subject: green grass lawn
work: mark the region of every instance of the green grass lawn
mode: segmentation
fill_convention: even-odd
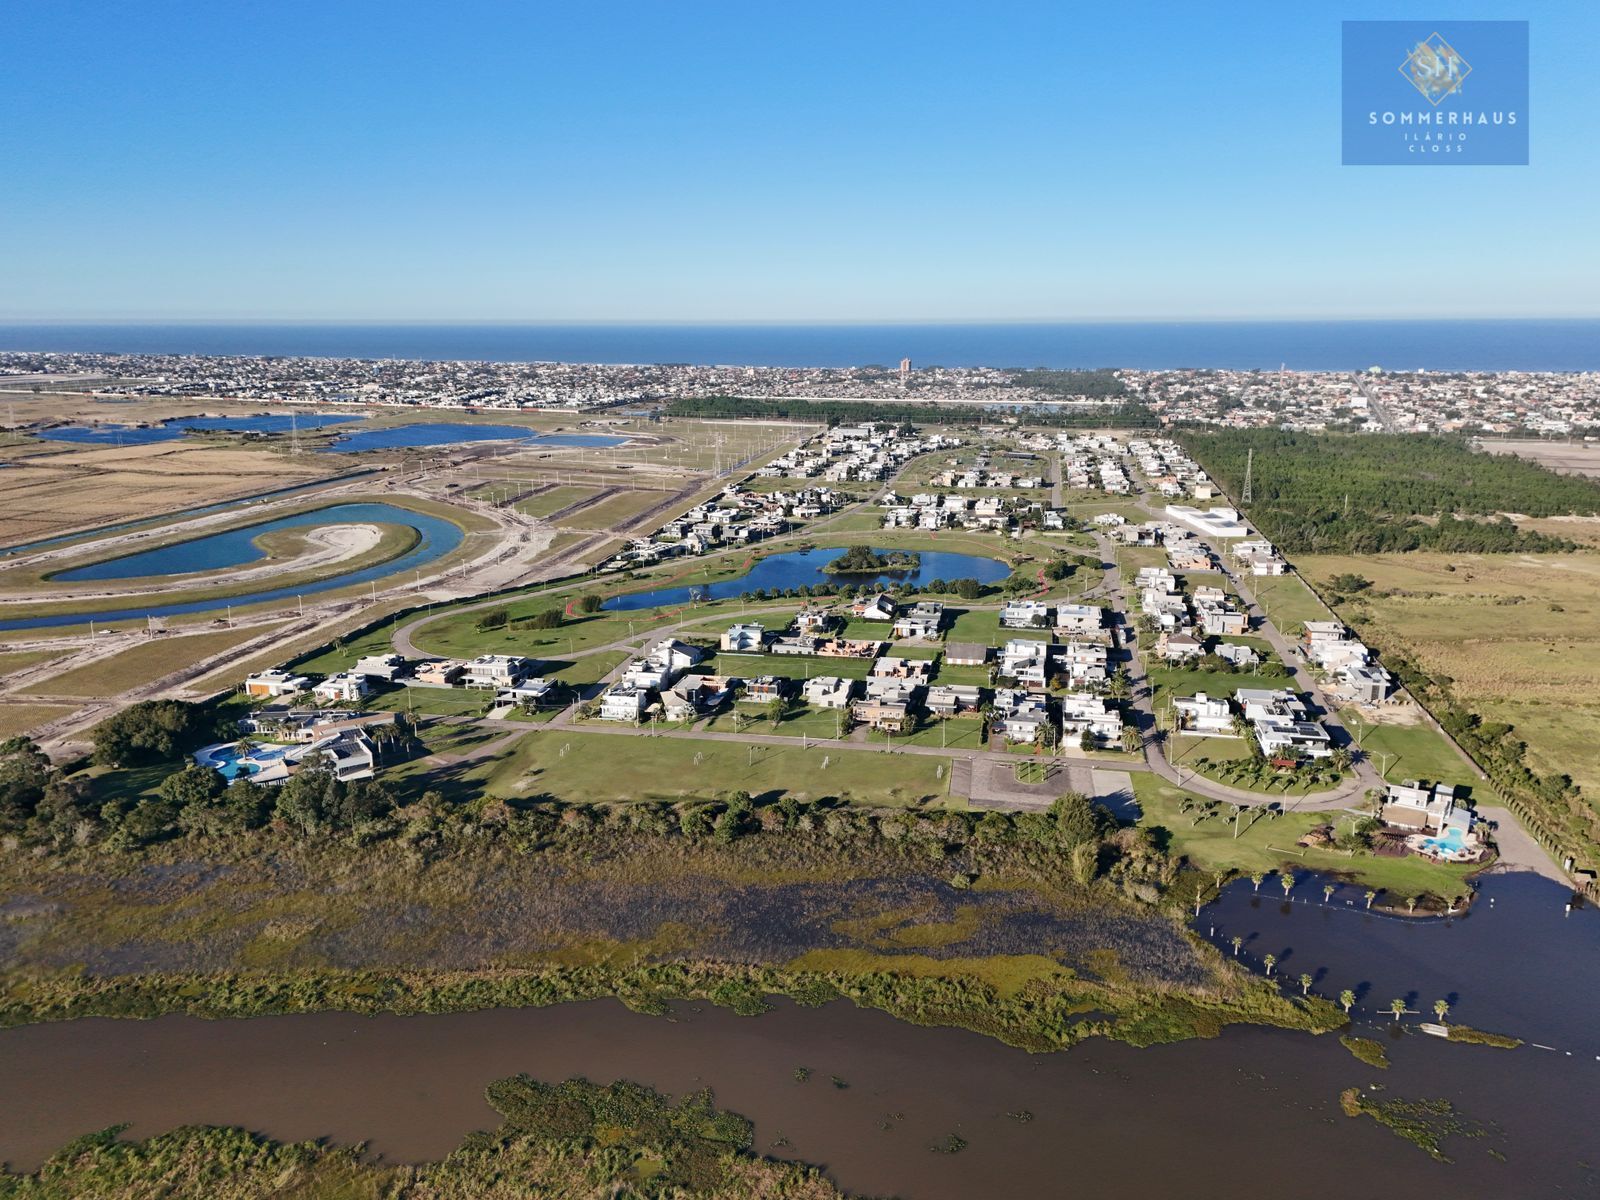
[[[1290,640],[1294,639],[1296,626],[1307,621],[1332,619],[1331,615],[1297,574],[1277,577],[1252,578],[1246,582],[1259,603],[1263,602],[1269,620]]]
[[[1244,813],[1236,838],[1230,810],[1225,805],[1217,814],[1194,823],[1200,809],[1179,812],[1179,803],[1186,793],[1153,775],[1137,772],[1132,775],[1136,797],[1142,810],[1140,826],[1165,829],[1171,838],[1171,848],[1204,870],[1229,869],[1245,873],[1281,870],[1285,865],[1296,870],[1316,870],[1348,876],[1355,882],[1402,897],[1428,892],[1450,898],[1462,893],[1471,867],[1433,864],[1418,858],[1382,858],[1367,854],[1351,856],[1332,850],[1297,847],[1296,840],[1311,828],[1340,819],[1345,815],[1286,812],[1274,818]],[[1282,896],[1275,883],[1268,883],[1261,890]]]
[[[106,659],[62,673],[39,683],[37,689],[40,693],[90,697],[111,697],[222,652],[264,633],[262,626],[240,629],[223,629],[183,636],[168,635],[143,642]]]
[[[807,748],[718,742],[664,737],[603,735],[563,729],[533,733],[516,743],[509,753],[473,769],[462,782],[508,798],[548,795],[575,802],[712,797],[729,790],[743,790],[765,800],[788,794],[803,800],[834,795],[848,801],[878,805],[902,805],[945,801],[948,793],[949,760],[938,756],[893,755],[821,743]]]
[[[775,726],[757,706],[743,705],[738,708],[738,732],[821,740],[834,740],[839,729],[840,710],[821,709],[802,704],[785,715],[781,722]],[[736,733],[734,711],[725,710],[707,719],[700,728],[708,731]],[[846,737],[848,737],[848,719],[846,719]]]
[[[517,503],[516,508],[524,514],[534,517],[544,517],[560,509],[597,494],[599,489],[594,487],[574,485],[559,485],[547,491]]]
[[[910,745],[941,747],[954,752],[972,752],[986,749],[982,736],[982,721],[975,716],[942,720],[938,718],[925,718],[915,731],[906,734],[892,735],[870,730],[867,737],[869,744]]]
[[[1360,746],[1379,770],[1387,769],[1384,777],[1391,781],[1424,780],[1469,785],[1479,782],[1477,774],[1461,757],[1443,736],[1430,725],[1420,721],[1415,725],[1372,724],[1355,709],[1346,709],[1340,715],[1353,737],[1359,736]]]
[[[1242,738],[1209,738],[1172,735],[1167,745],[1168,760],[1181,770],[1192,771],[1223,785],[1270,796],[1298,796],[1331,790],[1335,783],[1330,779],[1315,783],[1303,780],[1292,774],[1270,774],[1258,779],[1250,776],[1231,778],[1218,768],[1218,764],[1246,760],[1252,757],[1251,740]]]
[[[1006,639],[1011,633],[1000,628],[998,611],[993,609],[981,610],[968,609],[959,611],[947,610],[946,642],[968,642],[995,647]]]

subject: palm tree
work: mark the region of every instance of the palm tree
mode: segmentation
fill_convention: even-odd
[[[1445,1019],[1450,1007],[1447,1001],[1443,999],[1439,999],[1434,1002],[1433,1009],[1441,1024],[1445,1022]]]
[[[1404,999],[1396,998],[1390,1002],[1390,1010],[1397,1021],[1406,1011],[1406,1005]]]
[[[1306,996],[1313,981],[1313,977],[1308,973],[1302,973],[1299,978],[1302,989],[1302,994]]]
[[[1243,937],[1235,935],[1231,940],[1232,949],[1235,957],[1239,956],[1243,941]]]
[[[1419,898],[1416,896],[1409,896],[1406,901],[1408,908],[1408,913],[1413,915]]]
[[[1263,956],[1263,962],[1265,966],[1267,975],[1271,976],[1277,961],[1276,955],[1269,953]]]
[[[1365,895],[1365,906],[1369,911],[1377,895],[1376,890],[1368,890]]]
[[[1345,1013],[1348,1014],[1356,999],[1354,991],[1349,989],[1345,989],[1341,991],[1339,999]]]
[[[1280,875],[1280,883],[1287,899],[1294,885],[1294,876],[1292,871],[1284,870]]]
[[[1323,891],[1325,903],[1331,902],[1331,897],[1335,890],[1335,885],[1329,884],[1324,886]]]
[[[1259,892],[1259,887],[1266,877],[1265,872],[1259,871],[1253,872],[1250,876],[1255,892]]]

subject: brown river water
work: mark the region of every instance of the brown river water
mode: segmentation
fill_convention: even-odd
[[[719,1103],[756,1121],[757,1150],[820,1164],[851,1192],[919,1198],[1224,1196],[1233,1194],[1496,1197],[1600,1195],[1596,1094],[1600,1071],[1591,1009],[1600,965],[1600,919],[1591,911],[1564,916],[1556,887],[1524,875],[1490,880],[1472,917],[1448,923],[1388,922],[1346,906],[1289,905],[1235,889],[1199,921],[1221,940],[1236,931],[1295,960],[1293,972],[1321,973],[1320,990],[1368,984],[1360,1033],[1388,1039],[1394,1066],[1385,1073],[1359,1064],[1335,1040],[1264,1029],[1232,1029],[1221,1039],[1145,1049],[1095,1041],[1059,1055],[1030,1055],[962,1030],[920,1028],[841,1002],[811,1011],[781,1001],[770,1014],[748,1019],[708,1006],[679,1005],[671,1018],[636,1015],[614,1001],[421,1017],[361,1017],[327,1013],[218,1022],[173,1016],[148,1022],[85,1020],[0,1031],[0,1158],[29,1169],[72,1136],[126,1120],[137,1137],[188,1123],[238,1124],[281,1138],[366,1142],[372,1154],[394,1162],[439,1158],[469,1131],[497,1123],[482,1093],[489,1080],[523,1071],[541,1078],[633,1079],[674,1094],[710,1085]],[[1405,977],[1417,976],[1421,1008],[1429,1008],[1443,962],[1457,965],[1452,1003],[1466,1021],[1506,1009],[1553,1014],[1535,1033],[1553,1047],[1502,1051],[1419,1036],[1394,1033],[1378,1012]],[[1336,1100],[1342,1088],[1375,1082],[1397,1097],[1447,1097],[1490,1130],[1482,1140],[1450,1139],[1453,1164],[1439,1164],[1370,1120],[1343,1117]],[[929,1147],[953,1132],[968,1142],[959,1154],[934,1153]],[[1547,990],[1537,982],[1546,960],[1564,965]],[[1489,961],[1508,937],[1521,944],[1513,960]]]

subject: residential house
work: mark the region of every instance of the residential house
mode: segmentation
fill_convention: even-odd
[[[787,697],[792,689],[789,678],[770,675],[764,675],[747,680],[741,698],[744,702],[755,703],[767,703]]]
[[[828,709],[843,709],[848,707],[857,690],[856,681],[832,676],[819,676],[806,680],[802,690],[806,703],[814,707]]]
[[[1083,638],[1094,637],[1101,631],[1105,614],[1099,606],[1078,604],[1059,604],[1055,611],[1055,630],[1058,638]]]
[[[1203,655],[1203,643],[1187,633],[1162,633],[1156,644],[1155,649],[1156,654],[1169,663],[1187,662]]]
[[[532,674],[534,662],[524,656],[487,654],[473,659],[465,664],[462,676],[463,685],[470,687],[503,689],[513,687],[525,677]]]
[[[869,698],[854,705],[853,716],[873,729],[894,733],[905,732],[911,725],[907,703],[887,701]]]
[[[366,676],[350,672],[342,672],[328,677],[314,686],[311,691],[317,698],[326,702],[355,702],[370,694],[371,688]]]
[[[307,690],[312,683],[308,677],[293,674],[282,668],[273,668],[247,676],[244,682],[244,689],[247,696],[275,698],[294,694]]]
[[[852,604],[852,614],[860,619],[878,621],[893,621],[899,612],[898,605],[894,599],[886,594],[880,593],[870,597],[859,599]]]
[[[929,688],[925,701],[926,707],[936,716],[947,718],[963,714],[976,714],[980,708],[982,700],[982,689],[974,685],[938,685]]]
[[[649,693],[646,688],[619,684],[609,690],[602,698],[599,715],[602,720],[638,723],[643,716],[649,703]]]
[[[758,623],[739,623],[731,626],[722,634],[719,643],[719,649],[724,652],[743,653],[760,653],[763,649],[766,636],[764,626]]]
[[[1050,606],[1041,601],[1033,600],[1012,600],[1001,608],[999,620],[1002,627],[1014,629],[1044,629],[1050,622]]]
[[[391,681],[404,674],[407,668],[407,660],[399,654],[390,653],[361,657],[352,669],[355,674]]]
[[[413,682],[424,686],[441,687],[455,686],[463,676],[466,666],[457,660],[441,659],[425,661],[419,664],[414,671]]]
[[[1065,742],[1081,741],[1083,734],[1088,733],[1100,744],[1118,743],[1120,739],[1122,723],[1120,713],[1114,704],[1102,697],[1088,693],[1074,692],[1062,696],[1059,701],[1062,735]]]
[[[1455,786],[1441,783],[1430,786],[1424,781],[1410,781],[1403,784],[1387,784],[1383,799],[1382,818],[1386,824],[1412,832],[1424,832],[1439,835],[1449,828],[1460,828],[1463,833],[1470,831],[1475,817],[1470,809],[1457,806],[1458,797]]]
[[[1019,685],[1044,688],[1049,678],[1051,646],[1046,642],[1028,639],[1009,639],[1000,649],[999,674],[1013,680]]]
[[[1194,736],[1213,737],[1237,737],[1231,707],[1225,698],[1209,697],[1204,691],[1191,696],[1175,696],[1172,703],[1177,731]]]
[[[993,652],[991,647],[979,643],[954,642],[947,644],[942,661],[951,666],[986,666]]]
[[[688,721],[716,710],[726,703],[730,695],[732,681],[721,677],[695,673],[685,675],[661,695],[664,716],[670,721]]]

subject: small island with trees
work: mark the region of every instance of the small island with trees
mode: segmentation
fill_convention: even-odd
[[[863,545],[848,547],[843,555],[827,564],[823,569],[827,574],[873,574],[885,571],[910,571],[920,567],[920,554],[916,552],[895,550],[880,552]]]

